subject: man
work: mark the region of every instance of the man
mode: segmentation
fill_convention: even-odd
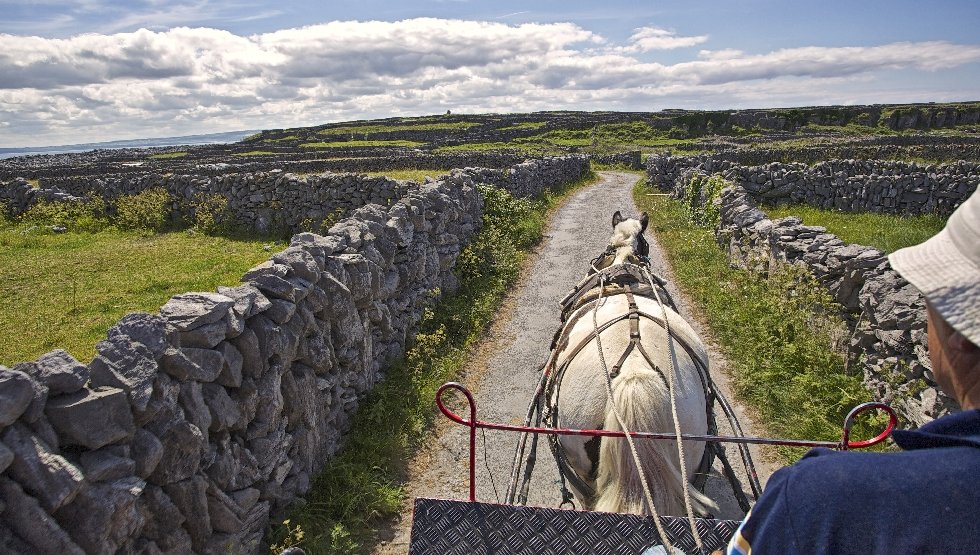
[[[867,554],[980,553],[980,355],[980,191],[976,192],[953,213],[943,231],[924,243],[895,252],[889,257],[892,267],[925,295],[927,306],[929,354],[935,379],[943,390],[958,401],[963,411],[940,418],[914,431],[895,431],[892,436],[902,453],[837,452],[821,448],[812,450],[797,463],[773,473],[762,495],[728,546],[728,554],[853,553]]]

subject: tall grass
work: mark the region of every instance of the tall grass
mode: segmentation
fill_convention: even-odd
[[[305,505],[290,515],[289,523],[277,527],[273,535],[273,552],[285,545],[297,543],[310,554],[357,552],[361,546],[372,541],[373,529],[379,518],[395,514],[401,509],[404,494],[401,485],[406,463],[422,440],[435,415],[433,399],[439,386],[457,375],[465,361],[467,351],[489,323],[511,284],[515,281],[528,252],[541,238],[548,210],[556,205],[562,193],[549,193],[536,200],[516,199],[501,189],[481,187],[485,203],[482,229],[461,254],[456,263],[456,271],[461,283],[460,291],[442,299],[434,309],[425,313],[414,341],[401,362],[387,368],[385,378],[362,402],[343,450],[322,469],[305,499]],[[567,188],[577,187],[591,180],[592,176]],[[297,541],[297,529],[303,538]]]
[[[840,439],[842,420],[849,408],[871,399],[858,376],[845,373],[844,359],[838,348],[846,337],[846,328],[836,315],[838,311],[829,295],[801,268],[789,267],[773,272],[767,277],[729,267],[724,251],[717,246],[711,229],[695,224],[685,203],[669,198],[645,195],[650,189],[641,181],[635,190],[637,205],[650,213],[651,229],[666,252],[680,285],[703,313],[714,337],[731,363],[732,380],[737,394],[756,409],[770,433],[778,436],[830,440]],[[799,449],[782,449],[780,453],[787,463],[795,460],[804,452]],[[869,437],[880,429],[864,424],[855,430],[855,437]]]
[[[793,205],[791,206],[763,207],[771,219],[775,219],[788,216],[799,216],[806,225],[822,226],[848,243],[872,246],[887,253],[925,241],[940,231],[944,226],[947,219],[936,215],[906,216],[887,214],[861,213],[849,213],[833,210],[820,209],[807,205]]]

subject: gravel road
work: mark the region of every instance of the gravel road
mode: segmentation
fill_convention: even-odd
[[[461,381],[475,394],[478,420],[521,424],[539,378],[539,366],[547,359],[553,334],[559,326],[559,300],[587,273],[589,260],[605,249],[610,234],[612,215],[617,209],[634,218],[639,214],[630,194],[638,176],[626,173],[600,172],[601,181],[574,193],[554,214],[528,273],[513,290],[490,333],[470,358]],[[411,524],[411,501],[416,497],[466,499],[468,495],[467,466],[468,435],[464,426],[449,426],[443,418],[425,446],[411,462],[407,490],[409,499],[399,520],[381,534],[385,539],[372,551],[378,554],[407,553]],[[515,434],[487,430],[484,450],[478,434],[477,473],[477,500],[491,502],[501,501],[507,486],[516,438]],[[729,391],[725,360],[708,340],[704,324],[697,320],[689,301],[677,290],[669,267],[655,238],[648,232],[652,270],[668,280],[668,287],[681,312],[709,345],[711,376],[740,413],[740,420],[747,434],[764,435]],[[556,507],[560,504],[557,471],[546,442],[541,441],[527,504]],[[739,519],[742,515],[717,462],[705,490],[722,508],[717,517]],[[762,484],[778,466],[770,462],[772,454],[756,453],[755,460]],[[729,446],[729,459],[740,471],[737,452]],[[725,424],[720,409],[716,408],[720,427]],[[723,427],[721,433],[731,433]]]

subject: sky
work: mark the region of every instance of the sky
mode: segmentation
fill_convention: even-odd
[[[498,113],[561,110],[656,111],[669,108],[718,109],[980,100],[980,3],[975,0],[935,1],[880,0],[801,2],[782,0],[588,1],[364,0],[268,1],[246,0],[0,0],[0,147],[25,147],[315,125],[346,120],[453,113]]]

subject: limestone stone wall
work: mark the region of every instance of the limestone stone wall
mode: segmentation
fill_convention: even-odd
[[[755,198],[768,203],[786,202],[799,203],[851,212],[872,212],[914,214],[936,213],[948,215],[980,185],[980,164],[969,162],[933,165],[893,161],[869,160],[830,160],[810,165],[799,163],[773,163],[757,166],[744,166],[727,160],[710,157],[674,157],[667,154],[647,158],[647,170],[650,183],[660,188],[673,188],[684,171],[695,169],[711,174],[720,174],[743,188]]]
[[[6,201],[10,215],[17,215],[28,209],[37,199],[70,200],[94,192],[111,202],[122,196],[133,195],[150,188],[159,187],[168,191],[175,200],[172,204],[172,218],[191,217],[195,200],[201,195],[217,195],[228,200],[228,210],[237,223],[261,231],[280,229],[296,232],[306,223],[318,224],[328,217],[347,214],[358,207],[371,203],[389,206],[416,185],[410,182],[355,174],[327,174],[302,176],[280,171],[217,175],[179,175],[154,173],[96,178],[88,176],[58,180],[58,185],[35,188],[21,178],[0,186],[0,201]],[[505,187],[518,195],[533,195],[558,183],[578,179],[588,171],[588,160],[581,156],[565,156],[524,161],[505,169],[476,168],[465,171],[479,175],[484,181]]]
[[[933,376],[927,348],[924,297],[891,268],[884,253],[871,247],[845,243],[822,227],[805,225],[798,217],[771,220],[757,205],[759,197],[773,199],[760,193],[782,188],[781,198],[795,194],[786,184],[805,184],[806,167],[745,168],[712,164],[687,166],[666,158],[651,158],[648,168],[651,183],[682,198],[695,193],[699,203],[711,202],[703,193],[690,190],[689,185],[712,169],[739,184],[723,190],[718,200],[720,217],[715,236],[733,266],[766,273],[773,264],[797,263],[805,265],[843,307],[852,333],[848,349],[849,368],[863,374],[864,383],[877,399],[890,403],[911,425],[919,426],[955,409],[956,403],[940,390]],[[925,211],[924,204],[950,212],[966,198],[957,191],[960,183],[975,183],[975,175],[960,171],[964,166],[955,165],[925,178],[931,185],[923,197],[912,197],[904,188],[899,196],[904,211],[918,213]],[[859,179],[850,178],[844,181],[851,191],[862,189]],[[865,196],[859,206],[874,211],[873,196]],[[891,163],[860,167],[880,169],[909,167]],[[845,163],[827,163],[824,167],[855,167]],[[894,211],[895,203],[888,203],[877,210]],[[881,178],[873,178],[863,190],[870,190]],[[884,195],[878,199],[895,199],[895,195]],[[767,176],[766,183],[752,177]],[[906,176],[893,176],[903,184]],[[956,190],[956,195],[939,196]],[[831,191],[831,198],[843,198]],[[746,186],[745,176],[754,185]],[[913,178],[907,187],[916,186]]]
[[[241,285],[175,295],[155,314],[130,313],[111,328],[92,362],[83,364],[61,349],[10,368],[0,367],[0,553],[256,553],[271,519],[309,489],[313,474],[338,450],[360,398],[381,378],[386,363],[401,355],[434,291],[451,291],[458,285],[452,269],[459,253],[480,226],[483,204],[476,186],[484,177],[519,194],[532,194],[580,175],[589,168],[585,158],[532,162],[499,174],[476,169],[458,170],[438,181],[411,186],[389,206],[368,203],[321,235],[295,234],[289,247],[244,274]]]

